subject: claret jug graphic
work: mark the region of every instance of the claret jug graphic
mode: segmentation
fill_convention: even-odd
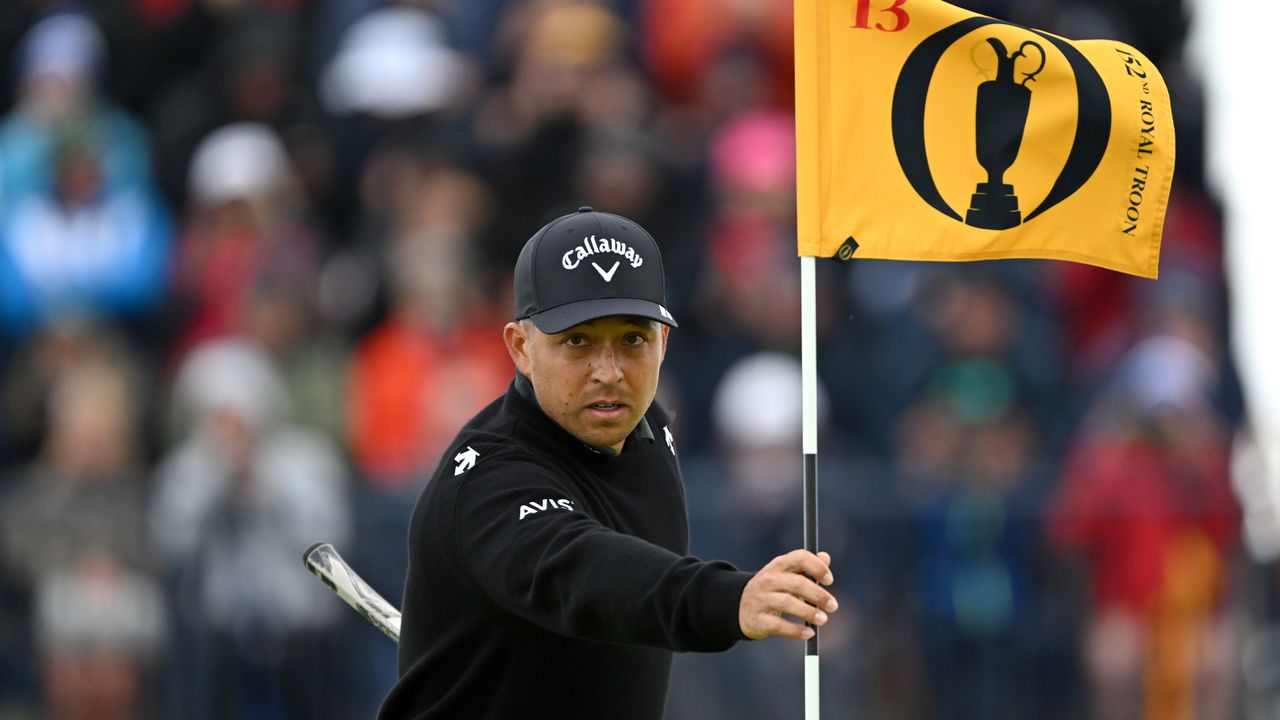
[[[978,183],[966,215],[965,224],[983,229],[1000,230],[1020,225],[1021,215],[1013,186],[1004,182],[1003,174],[1014,164],[1019,152],[1030,106],[1031,89],[1026,86],[1044,69],[1046,58],[1044,49],[1034,41],[1024,41],[1015,52],[1009,53],[1000,39],[989,37],[985,40],[995,51],[998,63],[995,79],[981,83],[977,90],[976,117],[976,149],[978,162],[988,173],[988,181]],[[1034,55],[1038,55],[1038,62],[1030,72],[1022,72],[1020,81],[1014,77],[1020,59],[1029,59],[1023,66],[1030,66],[1035,60]],[[1032,57],[1026,54],[1029,48],[1036,50]]]

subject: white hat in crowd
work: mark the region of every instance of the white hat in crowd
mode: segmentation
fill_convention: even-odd
[[[250,199],[272,194],[281,188],[290,176],[289,162],[285,147],[275,132],[266,125],[243,122],[226,125],[212,132],[202,140],[194,153],[189,172],[189,184],[191,193],[196,202],[207,206],[216,205],[238,199]]]
[[[344,35],[337,54],[324,71],[321,81],[320,96],[326,108],[336,114],[360,112],[383,118],[398,118],[431,111],[446,106],[457,92],[462,63],[457,53],[446,45],[443,28],[439,20],[423,10],[409,7],[386,7],[371,12],[353,24]]]
[[[802,431],[802,370],[799,360],[788,354],[764,351],[739,360],[722,377],[713,399],[713,422],[718,434],[739,446],[752,447],[775,447],[800,444]],[[826,411],[825,392],[820,384],[818,390],[818,412],[820,423]]]

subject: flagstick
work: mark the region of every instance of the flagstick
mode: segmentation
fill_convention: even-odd
[[[801,260],[801,350],[802,376],[802,430],[804,519],[804,548],[814,553],[818,552],[817,465],[817,426],[816,315],[815,298],[816,292],[815,257],[803,256]],[[818,630],[817,626],[811,626],[814,632],[813,637],[806,641],[805,674],[805,720],[820,720]]]

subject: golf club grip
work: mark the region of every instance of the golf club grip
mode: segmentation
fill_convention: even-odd
[[[355,573],[330,543],[318,543],[307,550],[304,557],[306,567],[341,598],[394,641],[399,642],[401,622],[401,613],[376,592]]]

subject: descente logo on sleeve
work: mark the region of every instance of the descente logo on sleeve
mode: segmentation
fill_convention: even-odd
[[[578,247],[569,250],[562,256],[562,265],[567,271],[577,268],[582,260],[592,255],[603,253],[612,253],[621,256],[634,268],[639,268],[645,260],[634,249],[623,242],[612,238],[603,238],[597,239],[595,234],[585,238]]]
[[[574,502],[565,498],[557,499],[546,498],[541,500],[524,503],[519,509],[519,519],[522,520],[528,516],[541,512],[551,510],[574,511]]]

